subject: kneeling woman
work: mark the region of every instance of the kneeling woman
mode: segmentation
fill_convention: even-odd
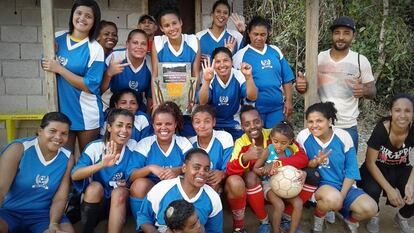
[[[68,140],[70,121],[66,115],[58,112],[52,112],[46,114],[42,119],[40,127],[37,132],[37,137],[26,138],[17,140],[8,145],[2,153],[0,159],[0,232],[33,232],[38,233],[47,231],[52,232],[58,231],[75,232],[68,219],[63,214],[67,201],[70,185],[70,172],[74,163],[74,158],[69,151],[63,148]]]
[[[114,109],[108,114],[107,121],[107,129],[103,140],[97,140],[89,144],[83,152],[79,160],[72,171],[72,179],[77,189],[84,192],[84,197],[82,205],[82,220],[84,225],[83,232],[92,232],[101,217],[102,207],[106,209],[110,207],[109,211],[108,232],[121,232],[125,219],[129,192],[126,186],[126,182],[134,167],[130,160],[133,156],[137,156],[132,149],[135,148],[136,142],[130,138],[134,120],[134,115],[129,111],[125,109]],[[92,177],[92,182],[88,183],[89,177]]]
[[[333,103],[328,102],[324,103],[317,103],[309,107],[306,111],[307,129],[302,130],[297,137],[297,141],[305,150],[309,158],[308,167],[316,167],[320,175],[320,183],[315,195],[317,203],[314,214],[314,221],[313,232],[323,232],[324,217],[328,211],[340,211],[343,216],[348,227],[351,232],[357,232],[358,225],[358,221],[372,217],[376,214],[378,207],[374,200],[361,189],[353,187],[354,181],[360,179],[357,160],[356,153],[351,136],[345,131],[341,129],[333,127],[336,119],[336,110]]]
[[[186,156],[184,164],[182,167],[183,177],[178,177],[174,179],[166,180],[160,182],[152,188],[142,203],[142,207],[138,213],[137,222],[137,226],[141,228],[144,232],[166,232],[167,229],[164,214],[169,204],[173,201],[183,199],[194,205],[199,218],[200,222],[204,227],[206,232],[212,233],[215,232],[223,232],[223,217],[221,200],[219,196],[210,186],[206,185],[207,176],[210,170],[210,162],[209,155],[202,149],[196,148],[190,150]]]

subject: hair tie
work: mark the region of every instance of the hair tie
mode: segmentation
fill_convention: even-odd
[[[167,218],[171,218],[174,212],[174,207],[171,206],[167,209],[166,214]]]

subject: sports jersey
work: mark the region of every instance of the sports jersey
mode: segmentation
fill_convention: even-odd
[[[267,45],[266,43],[262,51],[256,49],[249,45],[238,51],[233,57],[233,63],[235,68],[240,69],[242,61],[252,65],[252,74],[255,84],[258,89],[257,98],[255,102],[255,106],[261,114],[276,111],[283,109],[284,101],[282,85],[290,82],[295,79],[292,71],[286,59],[279,48],[273,45]]]
[[[233,141],[232,136],[228,133],[224,131],[219,131],[213,130],[212,137],[206,149],[200,147],[198,143],[197,136],[192,137],[189,139],[192,144],[194,148],[200,148],[205,150],[209,155],[211,163],[211,170],[219,170],[224,171],[226,170],[226,166],[231,156],[234,144]]]
[[[63,177],[67,168],[67,164],[71,155],[70,151],[63,148],[59,149],[56,156],[52,159],[48,161],[45,160],[39,146],[37,137],[31,137],[17,140],[8,145],[6,148],[15,143],[21,143],[24,149],[13,181],[8,192],[4,198],[3,204],[1,208],[13,210],[25,211],[26,210],[34,210],[38,211],[43,210],[49,210],[53,199],[61,183]]]
[[[187,62],[192,64],[196,57],[198,49],[198,41],[196,36],[192,35],[182,34],[182,43],[179,50],[177,51],[173,48],[169,41],[168,37],[164,35],[160,36],[155,36],[154,39],[153,46],[155,46],[159,62]]]
[[[367,58],[361,54],[359,55],[360,65],[358,65],[358,53],[350,50],[346,56],[339,61],[335,61],[330,57],[330,49],[326,51],[320,52],[318,56],[318,93],[322,102],[325,102],[329,101],[334,103],[337,110],[337,117],[336,126],[340,128],[348,128],[357,125],[357,118],[359,114],[358,103],[358,98],[354,97],[353,92],[353,85],[360,76],[362,83],[367,83],[375,80],[374,79],[370,64]]]
[[[222,204],[219,196],[210,186],[206,185],[202,186],[196,196],[190,199],[184,191],[181,185],[181,176],[173,179],[161,181],[150,190],[144,200],[141,208],[137,215],[137,226],[141,226],[143,224],[148,224],[155,225],[158,229],[159,232],[166,232],[167,228],[164,218],[164,214],[165,210],[172,201],[183,199],[193,204],[197,213],[200,222],[204,227],[206,232],[212,233],[217,232],[223,232],[223,219]]]
[[[211,33],[210,29],[206,29],[201,31],[196,34],[197,37],[200,41],[200,49],[202,54],[204,55],[208,55],[211,57],[213,52],[215,48],[220,47],[224,47],[225,43],[225,42],[229,37],[233,37],[236,41],[236,44],[233,51],[233,54],[237,52],[240,48],[242,44],[243,36],[237,31],[229,29],[226,28],[220,35],[217,39],[212,32]]]
[[[55,42],[57,43],[57,49],[56,56],[62,66],[76,75],[81,76],[84,83],[87,87],[90,93],[80,90],[76,88],[60,75],[56,73],[57,79],[57,83],[59,110],[70,118],[72,124],[70,130],[86,130],[97,129],[102,125],[103,121],[102,103],[100,95],[100,87],[104,71],[104,53],[103,49],[99,43],[95,41],[90,42],[88,37],[76,43],[70,39],[70,35],[66,32],[56,32]]]
[[[138,168],[138,166],[130,161],[133,157],[137,156],[136,151],[133,150],[136,146],[136,142],[133,140],[129,140],[123,147],[119,158],[117,162],[112,166],[104,168],[96,172],[92,176],[92,181],[98,182],[103,186],[104,190],[104,194],[105,198],[110,198],[112,190],[117,187],[117,182],[122,181],[127,181],[130,175],[134,169]],[[103,140],[99,139],[92,142],[87,145],[85,149],[82,153],[77,163],[72,170],[72,174],[80,168],[89,166],[95,164],[100,163],[102,160],[103,146],[104,144]],[[74,186],[79,192],[84,191],[89,184],[89,178],[86,178],[80,181],[74,181]]]
[[[310,160],[314,159],[322,149],[326,153],[330,150],[332,150],[325,163],[318,166],[317,169],[320,175],[320,185],[329,184],[339,189],[341,188],[345,178],[359,180],[360,178],[356,154],[352,139],[350,135],[346,131],[339,128],[333,127],[333,133],[331,138],[328,142],[324,143],[320,140],[312,135],[309,129],[305,129],[300,132],[297,137],[297,141],[304,149],[307,155]]]
[[[192,147],[191,143],[184,137],[174,135],[171,142],[169,149],[165,152],[160,148],[158,144],[156,135],[153,135],[142,139],[137,145],[136,149],[138,153],[138,156],[134,162],[137,166],[137,167],[141,168],[152,164],[167,168],[181,167],[185,159],[185,155]],[[152,173],[147,176],[153,183],[158,183],[160,180],[156,175]]]
[[[151,97],[151,61],[149,55],[146,56],[143,62],[139,67],[135,68],[131,63],[128,56],[128,52],[126,48],[113,51],[106,60],[106,65],[109,66],[111,60],[123,63],[129,63],[122,72],[112,77],[110,82],[109,87],[112,93],[116,93],[124,89],[130,89],[134,91],[138,99],[139,109],[145,112],[146,108],[143,99],[143,93],[147,97]]]

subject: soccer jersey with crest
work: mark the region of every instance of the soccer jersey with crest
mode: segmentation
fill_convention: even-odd
[[[225,171],[227,163],[230,159],[233,149],[234,144],[232,136],[226,131],[221,131],[213,130],[213,134],[209,144],[208,144],[207,148],[203,148],[209,155],[211,162],[211,170],[218,170]],[[195,136],[189,139],[192,144],[194,148],[202,148],[198,145],[197,136]]]
[[[181,185],[180,177],[178,177],[173,179],[161,181],[150,190],[143,202],[141,209],[138,213],[137,221],[137,225],[148,224],[154,225],[158,227],[158,231],[162,232],[166,232],[167,229],[164,218],[164,214],[165,210],[172,201],[183,199],[193,204],[197,213],[200,222],[204,227],[206,232],[212,233],[217,232],[223,232],[223,217],[221,200],[219,196],[210,186],[206,185],[202,186],[197,194],[193,198],[189,198]]]
[[[62,65],[68,70],[76,75],[81,76],[84,83],[87,87],[90,93],[81,90],[75,87],[59,74],[56,74],[57,80],[59,110],[70,118],[72,124],[70,130],[86,130],[97,129],[102,125],[103,121],[102,102],[100,96],[100,85],[103,77],[104,69],[104,53],[103,49],[98,42],[94,41],[90,42],[88,37],[78,42],[71,41],[70,36],[67,32],[57,32],[55,40],[57,45],[57,50],[56,55]]]
[[[6,195],[3,202],[2,208],[14,210],[46,210],[50,209],[53,198],[59,186],[67,168],[67,164],[70,158],[71,152],[63,148],[59,149],[58,153],[52,160],[46,161],[45,160],[39,147],[38,141],[36,137],[32,137],[16,140],[9,145],[16,143],[22,143],[24,148],[20,162],[14,179],[9,191]]]
[[[103,185],[105,198],[110,198],[112,190],[117,187],[117,182],[127,181],[133,170],[137,168],[137,165],[131,162],[132,157],[137,156],[136,152],[134,150],[136,143],[135,141],[130,139],[123,147],[121,152],[120,157],[116,163],[112,166],[104,168],[94,173],[92,177],[92,181],[98,182]],[[99,139],[88,144],[86,148],[81,155],[77,163],[72,170],[72,173],[80,168],[85,167],[102,162],[103,148],[104,143],[103,140]],[[73,181],[75,188],[79,191],[84,191],[89,183],[89,178],[85,178],[84,180],[78,181]]]
[[[232,37],[236,40],[236,44],[234,48],[233,53],[236,53],[240,48],[242,44],[243,36],[237,31],[229,29],[225,29],[220,35],[217,39],[210,30],[211,29],[206,29],[202,31],[201,31],[196,34],[197,37],[200,41],[200,46],[201,52],[203,55],[207,55],[212,56],[212,54],[215,48],[220,47],[224,47],[225,41]]]
[[[184,62],[193,63],[196,57],[198,49],[198,40],[196,36],[192,35],[182,34],[182,43],[179,50],[177,51],[173,48],[169,41],[167,36],[164,35],[160,36],[155,36],[153,45],[156,49],[159,62]]]
[[[290,82],[295,79],[293,73],[286,59],[279,48],[273,45],[266,45],[266,43],[262,51],[256,49],[249,45],[246,46],[235,54],[233,58],[233,63],[235,68],[240,69],[242,61],[252,65],[252,74],[255,84],[258,89],[257,99],[255,103],[256,108],[258,109],[260,113],[268,113],[282,109],[284,105],[283,92],[282,85]]]

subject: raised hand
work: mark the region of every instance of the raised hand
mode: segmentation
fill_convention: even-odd
[[[214,65],[215,61],[214,58],[211,65],[210,63],[210,59],[205,59],[202,64],[203,74],[203,79],[206,81],[211,81],[213,79],[214,75]]]
[[[296,90],[300,93],[305,93],[307,89],[307,82],[305,78],[303,73],[299,71],[297,72],[296,81]]]
[[[246,79],[251,78],[252,78],[252,68],[250,64],[243,62],[242,63],[240,69],[241,71],[244,75]]]
[[[101,162],[103,167],[109,167],[114,165],[118,160],[120,156],[120,153],[117,153],[117,146],[115,142],[113,141],[109,141],[111,142],[107,142],[106,146],[106,150],[103,149],[102,158],[102,162]]]
[[[230,36],[231,37],[227,37],[229,38],[225,39],[224,43],[224,47],[228,48],[232,53],[233,53],[235,45],[236,45],[236,42],[235,38]]]
[[[124,70],[125,67],[129,65],[129,63],[120,63],[122,62],[121,60],[117,61],[115,61],[114,57],[112,54],[110,61],[109,66],[107,70],[107,74],[112,77],[112,76],[116,75],[120,73]]]
[[[323,148],[323,149],[319,151],[317,156],[313,159],[317,162],[318,165],[321,164],[325,165],[328,161],[328,156],[331,154],[332,150],[331,148],[328,152],[325,153],[325,148]]]
[[[243,16],[236,13],[232,13],[232,15],[230,17],[231,20],[234,24],[239,32],[242,34],[244,33],[246,29],[245,20]]]

